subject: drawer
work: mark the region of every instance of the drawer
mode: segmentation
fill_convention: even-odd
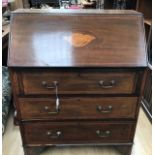
[[[41,70],[43,71],[36,71],[30,72],[32,71],[21,72],[20,76],[20,84],[19,84],[21,88],[20,89],[25,95],[38,94],[55,94],[55,82],[57,82],[58,92],[60,94],[131,94],[135,92],[136,85],[137,79],[137,74],[139,73],[133,72],[100,72],[95,72],[90,70],[88,71],[56,71],[45,71]]]
[[[24,133],[24,137],[25,143],[30,145],[31,144],[37,145],[38,144],[67,144],[94,143],[127,143],[132,142],[132,138],[133,138],[135,124],[129,123],[114,123],[94,122],[66,122],[64,123],[50,122],[42,123],[26,123],[23,125]]]
[[[42,99],[38,98],[20,98],[19,101],[19,106],[21,111],[21,115],[22,119],[51,119],[56,120],[87,119],[107,119],[114,118],[112,119],[125,118],[134,118],[137,105],[138,98],[136,97],[95,97],[89,96],[91,97],[63,97],[58,100],[60,104],[57,110],[56,107],[56,100],[54,99],[46,98]]]

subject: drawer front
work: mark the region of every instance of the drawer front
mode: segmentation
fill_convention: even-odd
[[[112,119],[123,118],[134,118],[137,105],[138,98],[136,97],[83,97],[73,97],[75,98],[68,97],[64,97],[59,99],[59,104],[60,102],[58,109],[56,109],[56,100],[54,99],[49,99],[43,98],[45,99],[33,98],[20,98],[19,100],[19,104],[21,112],[22,119],[52,119],[56,120],[87,119],[109,119],[114,118]]]
[[[24,125],[24,135],[25,143],[28,144],[64,144],[93,143],[127,143],[132,142],[133,139],[134,129],[135,124],[130,124],[124,123],[126,124],[116,123],[86,123],[88,122],[80,123],[82,122],[74,123],[58,123],[54,122],[56,123],[28,123]]]
[[[135,92],[136,83],[137,79],[137,73],[133,72],[102,72],[58,72],[60,71],[54,72],[38,72],[32,71],[34,72],[22,72],[21,75],[20,82],[21,82],[20,86],[24,88],[21,88],[21,89],[25,95],[36,94],[55,94],[55,80],[57,83],[58,89],[58,93],[63,94],[131,94]]]

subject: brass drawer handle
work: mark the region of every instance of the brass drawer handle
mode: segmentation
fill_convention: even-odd
[[[58,138],[62,136],[62,131],[55,131],[57,132],[51,131],[47,131],[46,134],[48,137],[53,138]]]
[[[47,106],[44,107],[44,109],[49,113],[47,114],[51,114],[54,115],[59,113],[60,109],[60,101],[58,95],[58,82],[57,81],[53,81],[53,83],[54,87],[45,85],[48,83],[45,81],[43,81],[42,84],[47,88],[55,88],[55,94],[56,98],[55,107],[55,111],[49,111],[49,107]]]
[[[56,111],[49,111],[50,108],[47,106],[44,107],[45,112],[46,110],[48,114],[55,115],[59,113],[60,111],[60,107],[58,107],[54,110]]]
[[[96,134],[100,137],[109,137],[111,134],[112,133],[108,130],[104,131],[98,130],[96,130]]]
[[[42,84],[45,88],[50,89],[55,89],[55,86],[53,82],[53,84],[49,84],[45,81],[42,81]]]
[[[96,110],[100,112],[101,113],[106,114],[107,113],[111,113],[113,108],[110,104],[107,108],[103,108],[102,106],[98,105],[96,108]]]
[[[115,80],[111,80],[108,85],[105,81],[101,80],[100,82],[99,80],[99,84],[102,88],[106,88],[105,89],[114,87],[116,83]]]

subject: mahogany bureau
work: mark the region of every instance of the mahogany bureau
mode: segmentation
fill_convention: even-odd
[[[67,145],[109,145],[114,146],[120,150],[125,155],[130,155],[134,137],[143,87],[145,78],[147,61],[143,23],[143,16],[139,13],[132,11],[114,11],[92,10],[43,10],[17,10],[12,14],[11,21],[11,29],[9,46],[8,65],[10,70],[16,113],[16,119],[20,129],[25,155],[38,155],[36,149],[48,146]]]

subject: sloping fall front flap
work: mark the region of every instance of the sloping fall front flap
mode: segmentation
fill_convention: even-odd
[[[11,28],[8,61],[8,65],[14,67],[20,66],[27,67],[101,67],[145,67],[147,62],[145,39],[143,25],[143,18],[141,14],[134,11],[117,11],[81,10],[69,10],[65,11],[57,10],[48,11],[36,10],[21,10],[13,12],[11,19]]]

